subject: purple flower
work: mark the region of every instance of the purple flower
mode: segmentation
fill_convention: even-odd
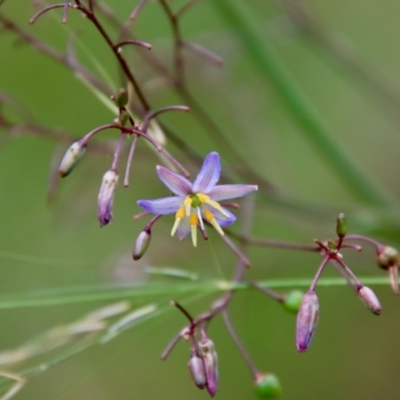
[[[211,224],[217,230],[220,235],[225,235],[221,227],[231,225],[236,219],[235,215],[219,204],[218,201],[242,197],[258,189],[257,185],[243,185],[239,184],[223,185],[217,185],[220,175],[221,170],[219,153],[212,152],[205,159],[199,173],[193,183],[192,183],[184,177],[164,167],[160,166],[156,167],[157,173],[161,181],[176,195],[168,197],[152,200],[138,200],[138,205],[146,211],[153,214],[175,214],[175,222],[171,232],[171,237],[178,231],[178,236],[182,240],[191,232],[193,244],[195,247],[197,243],[197,226],[204,230],[203,219]]]

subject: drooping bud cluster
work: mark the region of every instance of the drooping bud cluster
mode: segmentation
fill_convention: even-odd
[[[217,354],[215,350],[214,344],[203,332],[203,338],[198,342],[199,354],[203,361],[206,380],[206,386],[207,390],[211,397],[213,397],[217,391],[218,387],[218,380],[219,376],[218,369],[218,358]]]
[[[211,397],[214,397],[217,391],[218,387],[219,374],[218,369],[218,357],[212,340],[208,338],[204,331],[202,331],[202,336],[197,346],[193,346],[191,357],[188,364],[189,369],[192,379],[197,387],[201,389],[206,388]]]

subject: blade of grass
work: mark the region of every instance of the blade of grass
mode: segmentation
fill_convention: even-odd
[[[259,36],[253,31],[250,19],[246,16],[244,7],[239,7],[238,3],[227,0],[218,0],[211,3],[227,26],[231,28],[245,49],[253,63],[259,70],[262,76],[272,84],[299,123],[303,127],[303,131],[316,147],[323,158],[329,162],[341,179],[357,197],[367,203],[377,206],[397,206],[398,202],[393,195],[380,185],[356,162],[354,157],[339,143],[334,134],[321,118],[294,81],[282,60],[271,45],[266,41],[261,40]]]
[[[254,287],[245,283],[236,283],[231,281],[219,280],[207,280],[209,281],[182,283],[177,282],[171,283],[146,283],[138,285],[126,287],[110,287],[98,286],[63,289],[55,289],[50,291],[16,294],[12,296],[4,296],[0,297],[0,309],[24,308],[31,307],[60,305],[122,299],[133,298],[145,298],[159,296],[171,296],[175,297],[185,294],[191,294],[200,293],[204,295],[233,290],[248,290]],[[310,286],[310,279],[306,278],[297,278],[293,279],[265,280],[257,282],[258,286],[279,289],[306,287]],[[390,285],[389,278],[386,276],[359,277],[363,283],[369,285]],[[347,284],[346,280],[340,278],[321,278],[318,282],[318,286],[343,286]]]

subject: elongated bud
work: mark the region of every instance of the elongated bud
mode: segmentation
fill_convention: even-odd
[[[382,308],[380,303],[377,297],[374,292],[370,288],[366,286],[362,286],[359,290],[358,288],[358,293],[360,298],[363,302],[374,314],[379,315],[380,315]]]
[[[128,101],[128,93],[126,89],[124,88],[120,88],[117,92],[115,96],[112,96],[112,98],[116,103],[118,106],[119,107],[124,107],[127,105]]]
[[[299,352],[305,352],[309,347],[315,331],[318,322],[319,316],[319,301],[315,291],[309,290],[304,296],[302,302],[299,312],[297,316],[296,335],[296,347]]]
[[[101,226],[107,225],[112,221],[113,217],[113,202],[115,190],[117,186],[118,180],[118,173],[114,170],[109,170],[104,174],[101,186],[98,197],[98,218]]]
[[[274,374],[266,373],[258,373],[255,379],[255,388],[256,394],[259,398],[264,399],[276,399],[280,397],[282,393],[282,388],[278,379]]]
[[[348,228],[347,221],[347,219],[343,213],[341,213],[337,216],[336,227],[336,232],[339,238],[343,238],[346,236]]]
[[[206,375],[205,370],[204,363],[202,359],[196,355],[193,355],[190,359],[188,365],[189,369],[192,379],[196,385],[199,389],[204,389],[206,386]]]
[[[215,396],[218,386],[218,380],[219,376],[218,371],[218,359],[216,351],[215,353],[214,343],[207,337],[205,337],[200,340],[198,344],[200,356],[203,360],[206,378],[206,386],[207,390],[211,397]]]
[[[302,291],[298,290],[294,290],[286,294],[285,298],[283,302],[283,307],[284,305],[285,310],[291,313],[297,314],[300,308],[304,294]]]
[[[148,248],[151,240],[151,230],[142,230],[138,236],[137,237],[134,248],[133,253],[133,258],[136,262],[138,260],[144,255]]]
[[[87,145],[81,140],[72,144],[66,152],[60,164],[59,169],[59,173],[61,177],[65,177],[71,173],[73,169],[77,166],[80,161],[85,153]]]

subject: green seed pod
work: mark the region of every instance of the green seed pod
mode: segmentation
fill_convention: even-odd
[[[289,312],[292,313],[297,314],[300,308],[304,294],[302,291],[298,290],[294,290],[288,293],[287,293],[283,302],[284,309]]]
[[[280,397],[282,393],[282,388],[278,379],[274,374],[266,373],[259,373],[255,380],[255,388],[256,394],[259,398],[264,399],[276,399]]]
[[[336,227],[336,232],[339,238],[343,238],[346,236],[348,228],[347,219],[343,213],[341,213],[337,216]]]

